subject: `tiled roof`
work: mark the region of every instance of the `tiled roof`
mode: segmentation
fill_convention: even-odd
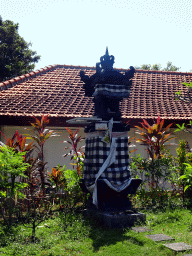
[[[15,117],[20,118],[25,117],[40,116],[43,114],[49,114],[50,118],[54,118],[67,119],[77,117],[88,117],[94,114],[94,106],[91,98],[84,96],[83,83],[79,77],[80,70],[84,70],[86,75],[92,76],[97,70],[93,67],[72,66],[62,65],[54,65],[4,82],[0,84],[0,117]],[[187,90],[181,83],[192,81],[192,73],[173,72],[161,71],[156,71],[136,70],[132,83],[132,87],[130,97],[122,101],[121,105],[122,117],[125,119],[155,119],[159,114],[161,118],[168,120],[188,120],[192,119],[192,104],[189,104],[174,100],[174,96],[175,92],[180,90],[183,95]],[[125,69],[117,69],[124,74]]]

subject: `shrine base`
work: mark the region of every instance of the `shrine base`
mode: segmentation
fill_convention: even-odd
[[[132,211],[124,212],[108,212],[102,211],[95,209],[87,209],[84,211],[84,215],[89,218],[96,221],[100,224],[104,226],[112,229],[115,228],[128,228],[133,226],[137,223],[145,223],[146,221],[146,214],[141,213]]]

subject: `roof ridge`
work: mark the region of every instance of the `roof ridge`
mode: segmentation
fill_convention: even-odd
[[[58,65],[58,66],[63,67],[67,67],[71,68],[69,67],[74,68],[85,68],[92,69],[96,69],[96,67],[94,66],[90,67],[88,66],[74,65],[70,65],[62,64],[64,65]]]

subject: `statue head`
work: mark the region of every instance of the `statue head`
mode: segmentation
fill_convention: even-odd
[[[97,64],[101,65],[103,71],[112,70],[113,70],[114,58],[114,56],[113,55],[109,55],[108,51],[108,47],[106,47],[106,51],[105,55],[100,57],[100,63]]]

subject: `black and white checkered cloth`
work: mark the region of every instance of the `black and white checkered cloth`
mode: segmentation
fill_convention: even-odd
[[[106,143],[102,141],[105,134],[104,132],[99,131],[92,134],[88,134],[86,140],[85,151],[84,174],[84,178],[86,186],[88,187],[94,184],[96,179],[96,175],[97,175],[101,167],[107,158],[109,154],[110,148],[110,143]],[[128,146],[128,139],[127,132],[121,132],[117,133],[112,131],[112,137],[115,137],[116,143],[116,150],[115,161],[111,165],[107,167],[101,175],[99,179],[107,179],[111,183],[120,186],[126,182],[130,179],[129,161]]]
[[[103,84],[96,84],[95,88],[95,92],[93,93],[93,97],[100,95],[102,95],[116,97],[128,98],[130,94],[130,91],[128,87],[124,85],[119,85]]]

